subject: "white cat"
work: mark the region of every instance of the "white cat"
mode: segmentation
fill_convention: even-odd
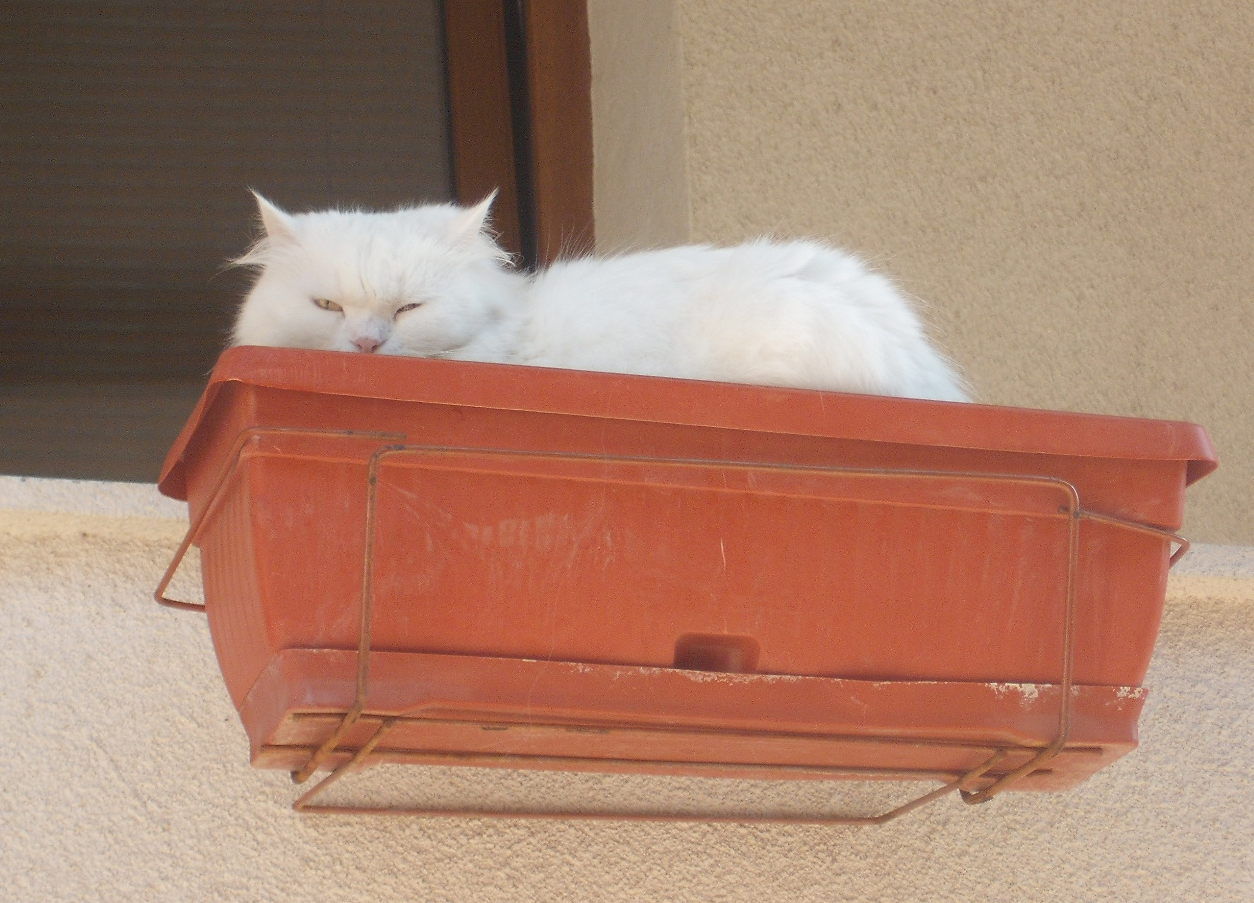
[[[256,196],[265,236],[235,263],[260,268],[258,279],[240,308],[232,343],[421,356],[964,401],[968,396],[952,367],[928,342],[917,316],[889,280],[868,270],[856,257],[819,243],[760,240],[729,248],[696,246],[557,262],[534,277],[515,271],[486,228],[492,197],[469,209],[441,203],[387,212],[331,211],[291,214]]]

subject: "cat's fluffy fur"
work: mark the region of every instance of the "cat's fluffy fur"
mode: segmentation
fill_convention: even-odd
[[[730,248],[696,246],[558,262],[533,277],[513,270],[485,225],[492,197],[471,209],[442,204],[384,212],[334,211],[288,214],[257,195],[264,236],[238,263],[259,268],[259,275],[237,318],[232,343],[448,358],[964,401],[967,395],[952,367],[928,342],[917,316],[889,280],[868,270],[856,257],[816,242],[758,240]]]

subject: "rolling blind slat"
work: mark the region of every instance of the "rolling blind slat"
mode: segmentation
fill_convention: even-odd
[[[0,53],[0,316],[7,337],[0,350],[0,379],[15,383],[57,379],[181,379],[205,374],[219,351],[247,277],[221,270],[225,260],[247,248],[254,214],[249,186],[294,210],[336,204],[386,207],[418,200],[446,200],[452,193],[439,0],[316,3],[221,0],[191,4],[139,0],[98,2],[6,2]]]

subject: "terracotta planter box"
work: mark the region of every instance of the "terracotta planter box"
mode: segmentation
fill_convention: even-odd
[[[255,765],[308,771],[353,759],[762,777],[967,778],[963,788],[1063,789],[1132,749],[1186,486],[1216,467],[1206,431],[1189,424],[555,370],[243,347],[224,353],[203,397],[166,461],[160,491],[188,502],[203,565],[206,610],[226,684],[250,738]]]

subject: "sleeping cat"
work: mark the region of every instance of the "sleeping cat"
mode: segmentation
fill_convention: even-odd
[[[471,209],[441,203],[386,212],[326,211],[289,215],[257,194],[264,235],[236,264],[259,268],[259,276],[239,312],[231,343],[447,358],[961,401],[968,399],[961,381],[944,357],[929,344],[916,314],[892,284],[847,253],[815,242],[758,240],[730,248],[695,246],[558,262],[534,276],[515,271],[486,225],[492,196]]]

